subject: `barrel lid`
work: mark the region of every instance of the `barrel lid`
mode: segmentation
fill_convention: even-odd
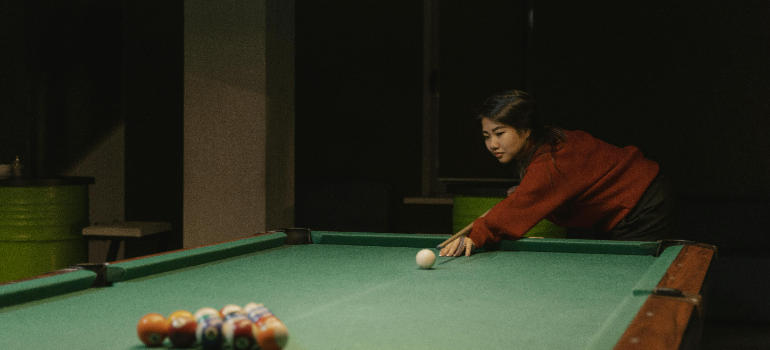
[[[0,178],[0,187],[33,187],[56,186],[85,185],[94,184],[95,181],[93,177],[73,176],[54,176],[56,177],[36,178],[30,178],[26,177],[18,178],[10,178],[4,179]]]

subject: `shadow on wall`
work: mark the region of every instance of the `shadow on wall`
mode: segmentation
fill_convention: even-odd
[[[310,181],[297,182],[295,190],[296,195],[295,204],[295,226],[317,230],[380,232],[388,232],[389,204],[388,186],[384,181],[368,180],[312,180]]]
[[[23,74],[18,90],[28,92],[24,99],[29,102],[23,114],[29,126],[27,134],[20,132],[12,137],[25,137],[26,152],[17,151],[24,159],[28,170],[27,175],[57,175],[76,164],[118,127],[124,117],[121,112],[122,100],[123,35],[122,4],[114,2],[89,1],[74,2],[30,2],[25,8],[24,37],[24,48],[9,53],[23,59],[27,68],[13,74]]]

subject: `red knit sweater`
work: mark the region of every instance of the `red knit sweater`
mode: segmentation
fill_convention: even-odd
[[[658,164],[643,157],[642,152],[634,146],[620,148],[601,141],[582,131],[565,131],[566,137],[551,156],[549,144],[537,150],[518,188],[506,198],[492,208],[486,216],[475,220],[469,236],[477,247],[504,239],[514,240],[520,238],[537,223],[546,218],[557,225],[565,227],[595,227],[606,231],[610,230],[633,209],[648,186],[658,173]]]

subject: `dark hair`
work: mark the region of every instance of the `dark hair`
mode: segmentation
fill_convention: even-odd
[[[555,127],[545,127],[541,125],[537,117],[535,101],[533,97],[525,92],[518,90],[508,90],[489,97],[482,105],[477,116],[478,120],[486,118],[498,123],[510,126],[519,131],[531,130],[528,139],[529,144],[525,154],[519,161],[519,175],[523,176],[535,153],[540,147],[546,144],[550,145],[551,158],[555,162],[553,154],[558,144],[562,142],[566,137],[562,129]]]

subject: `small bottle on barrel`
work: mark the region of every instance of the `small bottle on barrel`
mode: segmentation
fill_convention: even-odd
[[[12,161],[11,168],[13,176],[17,178],[22,176],[22,165],[19,157],[18,154],[13,162]]]

